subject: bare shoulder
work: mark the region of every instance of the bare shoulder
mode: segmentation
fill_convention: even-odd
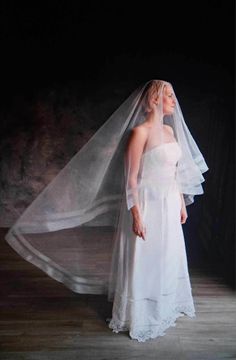
[[[164,124],[164,126],[166,129],[167,130],[173,135],[174,135],[173,129],[170,125]]]
[[[148,129],[145,127],[141,125],[138,126],[131,129],[131,131],[129,141],[130,144],[137,144],[142,145],[146,142],[148,134]]]
[[[140,137],[145,138],[147,136],[148,132],[148,128],[146,126],[140,125],[139,126],[132,128],[132,134],[137,137]]]

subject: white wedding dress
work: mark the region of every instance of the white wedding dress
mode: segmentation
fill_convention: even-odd
[[[143,342],[149,339],[165,335],[165,330],[171,326],[176,326],[175,320],[185,314],[191,317],[195,317],[195,311],[190,283],[183,230],[180,220],[181,198],[176,179],[176,166],[181,153],[180,145],[176,142],[168,142],[150,149],[143,153],[140,165],[142,176],[139,180],[144,185],[141,189],[139,194],[143,221],[146,226],[146,239],[136,236],[132,229],[132,214],[127,208],[124,200],[119,220],[119,230],[114,243],[109,286],[109,293],[110,301],[113,301],[112,317],[108,325],[114,332],[129,331],[130,338]]]

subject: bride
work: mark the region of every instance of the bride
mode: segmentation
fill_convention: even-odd
[[[136,155],[136,162],[133,166],[138,165],[141,155],[143,151],[144,145],[147,141],[149,132],[152,127],[158,116],[157,111],[158,98],[158,94],[155,92],[150,100],[150,108],[151,110],[148,114],[146,119],[144,123],[134,128],[133,129],[129,144],[130,148]],[[169,115],[173,114],[175,105],[175,101],[174,94],[170,85],[168,84],[164,87],[163,100],[163,115]],[[140,224],[141,220],[140,213],[136,205],[131,209],[134,221],[133,226],[135,234],[144,237],[144,230],[142,225]],[[176,141],[172,127],[163,123],[164,142],[172,142]],[[182,205],[181,208],[181,224],[185,223],[187,218],[187,213],[185,203],[183,199],[183,195],[181,194]]]
[[[176,137],[172,127],[164,122],[164,118],[174,116],[176,101],[172,86],[168,83],[161,81],[152,81],[147,88],[143,104],[145,116],[143,123],[132,129],[125,152],[125,165],[127,202],[122,210],[120,219],[119,228],[113,252],[112,267],[110,279],[110,297],[113,301],[112,318],[109,323],[109,327],[115,332],[128,331],[131,338],[141,342],[156,337],[165,335],[165,330],[171,326],[175,326],[175,320],[184,313],[191,317],[195,317],[195,310],[191,290],[183,231],[181,225],[186,222],[187,216],[186,206],[180,184],[177,178],[178,162],[183,154],[183,148],[177,138],[178,133],[176,125]]]
[[[73,291],[82,294],[107,294],[109,301],[113,302],[112,316],[109,320],[109,326],[114,332],[128,331],[131,338],[142,341],[164,335],[167,328],[174,325],[176,319],[184,313],[192,317],[196,315],[191,290],[182,225],[186,222],[187,214],[186,207],[194,202],[194,196],[204,194],[201,183],[205,180],[202,174],[209,169],[184,120],[183,115],[172,85],[165,80],[151,80],[137,88],[128,97],[25,210],[8,232],[5,238],[8,243],[18,254]]]

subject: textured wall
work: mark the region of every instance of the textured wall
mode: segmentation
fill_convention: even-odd
[[[38,91],[32,97],[28,94],[15,96],[1,114],[2,124],[0,171],[1,180],[0,193],[0,226],[10,226],[39,193],[71,158],[89,139],[116,108],[123,99],[125,88],[125,83],[119,88],[111,89],[103,87],[104,93],[92,90],[89,97],[80,96],[73,87],[67,86],[61,88]]]

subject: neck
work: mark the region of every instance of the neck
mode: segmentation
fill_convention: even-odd
[[[152,109],[151,113],[150,111],[146,117],[145,123],[149,124],[150,126],[154,124],[155,123],[160,123],[160,118],[157,111],[153,111]]]

